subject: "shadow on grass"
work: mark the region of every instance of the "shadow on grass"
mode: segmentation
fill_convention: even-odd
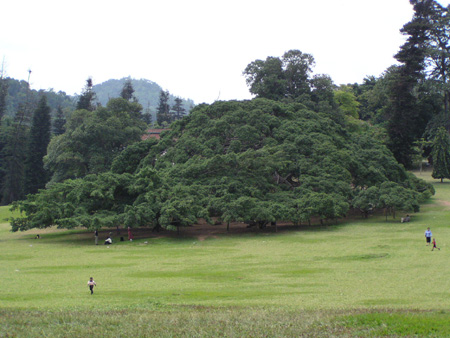
[[[338,220],[329,220],[322,223],[317,219],[309,224],[305,224],[295,225],[290,222],[280,222],[276,227],[270,225],[264,228],[260,228],[255,226],[251,227],[244,223],[239,222],[231,223],[228,232],[226,224],[211,225],[203,221],[199,221],[199,223],[189,227],[182,227],[179,231],[161,230],[158,232],[153,231],[153,228],[132,228],[134,242],[128,241],[128,234],[126,229],[121,228],[119,233],[116,228],[99,230],[98,246],[104,246],[105,239],[110,235],[113,240],[113,246],[118,246],[138,244],[187,243],[191,244],[194,241],[198,241],[211,240],[219,238],[235,238],[239,237],[252,238],[260,238],[260,236],[276,236],[290,233],[313,232],[335,232],[347,226],[357,223],[364,226],[365,222],[369,227],[377,224],[382,225],[393,223],[400,223],[400,217],[393,219],[391,215],[387,221],[381,213],[377,213],[365,218],[357,214],[352,215],[344,219]],[[80,229],[72,229],[68,230],[52,228],[48,228],[41,231],[40,233],[39,229],[33,229],[31,233],[25,234],[17,240],[26,241],[35,240],[47,244],[75,245],[82,246],[94,246],[94,234],[92,230]],[[35,239],[36,234],[40,234],[41,239]],[[413,221],[418,216],[414,215]]]

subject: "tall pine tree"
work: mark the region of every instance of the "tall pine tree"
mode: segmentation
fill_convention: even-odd
[[[25,169],[25,193],[35,193],[40,189],[44,188],[48,180],[48,173],[44,168],[43,159],[47,152],[47,147],[50,141],[51,129],[51,125],[50,108],[47,104],[47,100],[45,95],[43,95],[40,100],[38,106],[33,115],[31,128],[30,130],[26,164]]]
[[[157,109],[157,123],[162,126],[163,122],[165,122],[169,124],[172,122],[172,117],[170,113],[169,99],[170,95],[169,91],[161,91],[160,94],[159,99],[159,103]]]
[[[24,165],[26,157],[26,143],[28,130],[29,114],[29,110],[27,105],[21,104],[15,115],[12,125],[5,126],[4,135],[5,144],[2,150],[2,156],[1,169],[3,177],[2,176],[1,197],[1,205],[9,204],[24,197]]]
[[[426,19],[428,12],[428,5],[418,6],[416,0],[409,1],[414,5],[415,12],[412,20],[404,25],[400,32],[408,37],[407,41],[401,46],[400,50],[394,57],[402,64],[394,70],[389,77],[389,99],[388,108],[389,120],[387,128],[389,139],[388,145],[398,162],[408,168],[412,168],[412,160],[414,153],[413,147],[415,140],[421,137],[424,130],[420,130],[420,114],[414,89],[418,86],[420,80],[424,79],[425,60],[427,36],[423,34],[424,30],[428,29],[430,24]],[[425,2],[429,3],[433,1],[426,0]]]
[[[186,111],[184,107],[183,106],[183,102],[181,98],[177,97],[176,99],[175,97],[175,103],[172,108],[173,112],[174,110],[174,115],[176,120],[180,119],[185,115]]]
[[[433,168],[432,177],[436,179],[441,179],[442,183],[444,178],[450,179],[450,137],[444,127],[440,127],[437,132],[436,136],[433,142],[432,147]]]
[[[61,106],[58,106],[55,118],[53,122],[53,133],[56,135],[60,135],[64,133],[66,128],[65,127],[66,121],[63,110]]]
[[[127,79],[124,84],[120,95],[122,98],[128,101],[134,100],[132,101],[137,101],[134,95],[135,90],[134,89],[132,83],[130,79]]]
[[[90,111],[94,111],[95,109],[95,103],[96,95],[94,91],[93,90],[93,83],[92,78],[88,78],[86,81],[86,85],[84,89],[78,100],[76,108],[78,110],[84,109]]]

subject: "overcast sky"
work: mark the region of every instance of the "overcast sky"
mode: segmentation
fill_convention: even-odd
[[[412,18],[413,10],[408,0],[194,0],[131,0],[125,1],[107,0],[10,0],[3,4],[0,25],[0,57],[4,58],[6,76],[26,80],[31,69],[30,83],[33,89],[52,89],[70,94],[80,93],[88,77],[92,77],[95,85],[107,80],[130,76],[137,79],[144,78],[155,82],[176,96],[193,99],[195,103],[212,102],[217,99],[223,100],[252,98],[241,73],[250,62],[270,56],[280,56],[291,48],[314,55],[316,63],[313,74],[329,74],[336,84],[360,82],[368,75],[379,76],[386,68],[395,63],[393,56],[405,39],[398,30]],[[440,0],[441,4],[447,6],[450,0]]]

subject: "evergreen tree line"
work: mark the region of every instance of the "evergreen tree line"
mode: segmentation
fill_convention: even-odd
[[[0,198],[1,204],[8,204],[15,200],[22,199],[27,194],[36,193],[39,189],[44,188],[48,179],[48,175],[43,166],[43,159],[47,152],[47,147],[49,143],[51,134],[51,122],[50,109],[48,105],[46,96],[42,95],[36,105],[32,100],[31,95],[28,95],[25,101],[19,105],[18,109],[14,117],[4,117],[0,129]],[[55,129],[58,133],[60,120],[55,118]]]

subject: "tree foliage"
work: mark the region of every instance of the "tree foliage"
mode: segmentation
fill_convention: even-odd
[[[250,92],[258,97],[276,100],[290,99],[296,101],[304,95],[309,95],[311,90],[311,75],[312,69],[315,63],[313,56],[298,50],[289,50],[281,58],[275,57],[267,57],[266,60],[256,60],[250,63],[246,68],[243,73],[246,78],[246,82],[250,89]]]
[[[450,178],[450,137],[444,127],[440,127],[435,138],[433,142],[432,147],[433,168],[432,177],[436,179],[441,179],[441,183],[444,178]]]
[[[128,101],[135,100],[135,101],[137,100],[134,94],[135,91],[132,84],[131,79],[127,79],[124,84],[120,95],[122,98]]]
[[[21,81],[7,77],[3,77],[3,88],[6,89],[5,106],[4,116],[13,118],[18,110],[22,106],[27,102],[32,104],[37,103],[42,95],[47,96],[47,103],[53,112],[60,106],[65,111],[70,111],[74,109],[76,105],[75,98],[62,91],[54,92],[53,89],[43,90],[34,90],[29,87],[26,81]]]
[[[169,91],[163,91],[163,89],[160,93],[159,99],[159,103],[157,109],[157,121],[159,125],[161,125],[165,122],[169,125],[172,120],[172,119],[170,111],[169,99],[170,95]]]
[[[55,118],[53,122],[53,133],[56,135],[60,135],[64,133],[66,129],[65,127],[66,121],[65,115],[63,110],[61,106],[58,106]]]
[[[94,85],[92,89],[96,92],[96,96],[99,102],[105,107],[111,97],[120,97],[126,83],[130,83],[133,89],[133,95],[137,102],[141,103],[145,109],[144,114],[147,123],[150,121],[156,121],[156,116],[160,93],[163,90],[160,85],[152,81],[144,79],[135,79],[128,77],[127,78],[117,79],[111,79],[99,84]],[[192,99],[182,99],[182,106],[188,113],[195,105]],[[168,104],[171,106],[175,105],[176,96],[169,94]]]
[[[143,108],[137,103],[120,98],[110,100],[107,106],[98,108],[94,111],[80,110],[73,112],[66,125],[66,132],[53,138],[48,147],[47,155],[44,160],[46,167],[52,174],[51,183],[59,182],[65,179],[83,177],[88,174],[104,172],[110,169],[113,159],[128,145],[140,140],[145,124],[139,118],[139,111]]]
[[[8,83],[4,75],[4,69],[2,64],[2,68],[0,70],[0,123],[7,110],[6,101],[8,93]]]
[[[96,95],[93,89],[93,83],[92,78],[89,77],[86,81],[86,84],[81,94],[78,99],[78,101],[76,107],[77,110],[82,110],[82,109],[86,110],[91,111],[95,110],[96,106]]]
[[[114,159],[111,169],[55,184],[43,191],[30,197],[14,206],[25,212],[24,216],[12,220],[13,230],[23,230],[35,227],[46,227],[54,225],[67,228],[81,226],[89,228],[122,225],[134,227],[151,226],[173,229],[194,224],[199,217],[211,222],[215,216],[224,222],[243,221],[263,227],[275,221],[309,222],[313,219],[325,220],[344,217],[361,191],[373,187],[382,191],[386,182],[399,194],[405,197],[402,205],[416,208],[419,197],[431,195],[430,186],[420,180],[414,179],[398,164],[385,146],[368,133],[352,133],[326,115],[312,111],[297,103],[285,103],[262,99],[248,101],[217,102],[210,105],[203,104],[196,107],[189,116],[173,123],[170,130],[163,134],[159,142],[147,140],[130,145]],[[383,193],[378,205],[398,208],[400,204],[382,197],[390,193]],[[68,131],[71,141],[77,139],[75,121],[68,121]],[[80,111],[84,120],[89,119],[89,112]],[[52,146],[60,144],[61,139]]]
[[[47,152],[47,147],[50,141],[51,129],[51,125],[50,108],[47,104],[46,96],[42,96],[39,102],[38,106],[33,115],[31,126],[29,133],[27,155],[25,166],[25,193],[35,193],[40,189],[44,188],[48,180],[48,173],[44,168],[43,159]]]
[[[401,31],[407,38],[406,42],[402,45],[396,57],[401,64],[397,69],[390,85],[388,93],[389,101],[388,109],[390,115],[388,127],[388,132],[390,139],[389,145],[397,160],[408,168],[412,166],[412,159],[414,155],[414,142],[423,136],[424,128],[430,117],[430,111],[435,110],[430,104],[433,93],[437,93],[441,97],[438,109],[448,118],[449,95],[448,76],[450,68],[450,21],[449,8],[445,8],[434,0],[409,0],[415,10],[412,20],[404,25]]]
[[[2,161],[1,164],[1,176],[2,180],[1,193],[1,204],[8,204],[24,197],[24,177],[27,145],[28,125],[30,117],[30,111],[26,105],[21,105],[13,120],[8,120],[2,126],[2,140],[3,146],[1,152]]]

